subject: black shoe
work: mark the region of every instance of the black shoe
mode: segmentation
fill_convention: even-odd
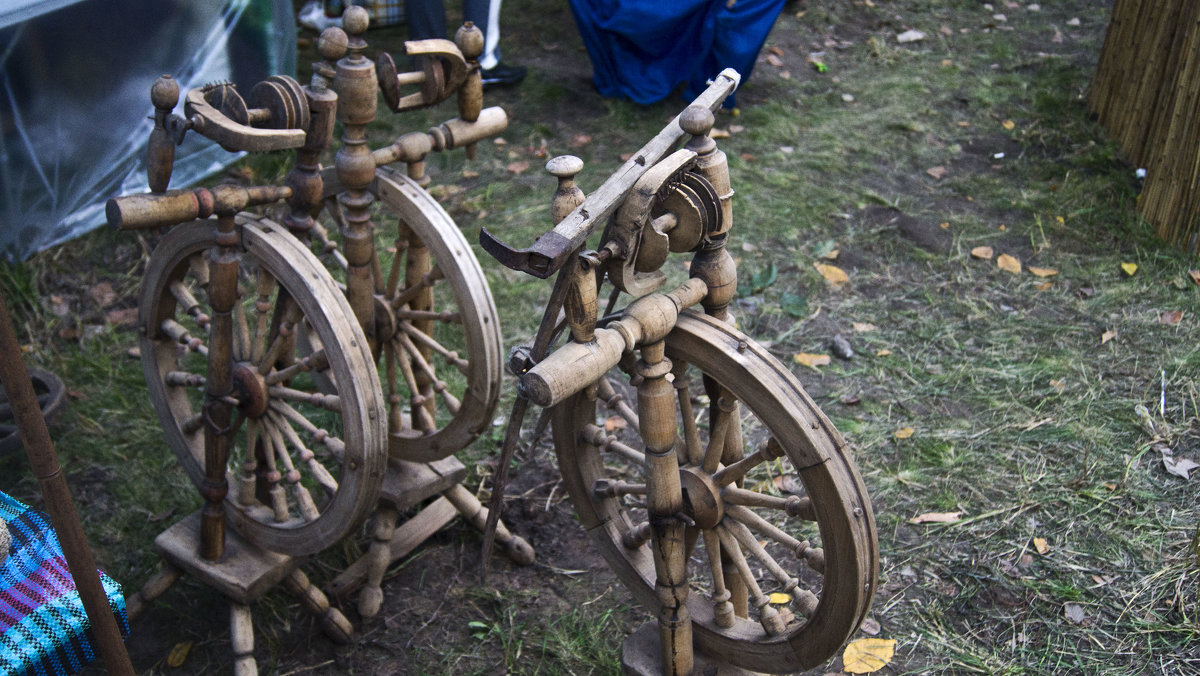
[[[520,83],[524,78],[527,72],[527,68],[522,66],[511,66],[499,61],[496,66],[481,71],[483,87],[496,86],[512,86]]]

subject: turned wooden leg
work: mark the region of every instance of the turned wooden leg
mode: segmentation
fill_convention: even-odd
[[[472,526],[481,531],[485,529],[489,510],[469,491],[459,484],[453,486],[442,493]],[[506,554],[512,561],[520,565],[530,565],[536,561],[536,553],[526,540],[511,533],[501,521],[496,522],[496,538],[504,548]]]
[[[258,672],[256,662],[253,655],[254,641],[253,625],[250,606],[237,603],[230,603],[230,614],[231,641],[234,658],[234,666],[233,673],[237,676],[257,676]]]
[[[359,593],[358,610],[361,617],[372,618],[378,614],[383,600],[383,593],[381,587],[383,577],[391,560],[389,543],[394,533],[399,513],[391,506],[383,504],[374,516],[371,529],[373,540],[367,554],[368,565],[365,585]]]
[[[332,641],[342,645],[350,643],[353,633],[353,626],[345,616],[337,609],[330,605],[326,596],[321,590],[312,584],[304,573],[300,569],[296,569],[285,580],[285,585],[289,591],[297,596],[306,610],[311,613],[318,616],[321,628]]]
[[[176,582],[183,573],[180,569],[164,561],[161,565],[159,571],[149,580],[145,583],[139,591],[126,598],[126,606],[128,619],[132,621],[141,615],[146,609],[149,603],[160,596]]]

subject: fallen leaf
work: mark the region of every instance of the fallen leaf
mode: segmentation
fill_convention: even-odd
[[[506,170],[514,174],[521,174],[529,169],[530,165],[529,161],[516,161],[507,165]]]
[[[878,621],[871,617],[865,617],[859,628],[862,632],[872,636],[877,635],[881,630],[881,626]]]
[[[943,229],[949,229],[950,225],[948,222],[942,222],[938,225]]]
[[[1064,605],[1064,615],[1068,621],[1074,624],[1082,624],[1086,618],[1083,606],[1073,603],[1068,603]]]
[[[606,419],[604,425],[606,432],[611,432],[618,429],[625,429],[628,425],[626,419],[620,416],[611,416]]]
[[[898,439],[907,439],[913,436],[915,429],[911,427],[907,427],[896,430],[894,433],[894,437]]]
[[[106,313],[106,319],[108,323],[117,326],[123,326],[132,325],[137,322],[138,312],[138,308],[121,309],[113,310]]]
[[[99,282],[90,287],[88,291],[90,297],[102,308],[112,304],[118,296],[109,282],[103,282]]]
[[[1122,262],[1121,267],[1127,276],[1131,276],[1137,272],[1138,266],[1136,263]]]
[[[1002,126],[1005,130],[1012,131],[1015,127],[1015,123],[1011,119],[1007,119],[1002,122]]]
[[[786,604],[791,602],[792,598],[789,594],[778,592],[769,594],[769,599],[770,603],[778,605]]]
[[[997,267],[1013,274],[1019,274],[1022,268],[1020,260],[1008,254],[1001,254],[997,260]]]
[[[797,294],[790,292],[784,292],[781,297],[780,305],[782,310],[789,316],[796,319],[802,318],[808,314],[808,309],[807,300],[803,297]]]
[[[711,130],[709,134],[710,138],[715,139],[725,139],[730,138],[730,131],[726,129],[714,127]]]
[[[1194,283],[1200,285],[1200,270],[1189,270],[1188,274]]]
[[[1111,583],[1116,579],[1116,575],[1102,575],[1092,574],[1091,579],[1095,582],[1097,587],[1106,585]]]
[[[805,353],[801,352],[793,355],[793,359],[796,363],[804,365],[815,369],[819,366],[829,365],[831,361],[830,355],[823,354]]]
[[[736,134],[745,131],[745,126],[737,124],[731,124],[729,127],[730,134]]]
[[[479,172],[471,170],[462,170],[461,176],[466,179],[472,179],[477,178],[480,176]]]
[[[1164,466],[1168,473],[1178,476],[1186,480],[1190,478],[1189,475],[1191,470],[1196,469],[1200,464],[1186,458],[1178,458],[1164,453],[1162,456]]]
[[[846,647],[843,653],[843,671],[854,674],[862,674],[875,672],[887,665],[894,655],[896,641],[893,639],[865,638],[851,641]]]
[[[498,137],[493,140],[493,144],[497,146],[502,146],[507,145],[508,142],[502,137]]]
[[[1048,382],[1053,387],[1054,387],[1061,392],[1065,387],[1065,381],[1060,379],[1053,379]]]
[[[960,127],[965,128],[970,127],[971,123],[967,121],[961,121],[961,120],[956,122],[956,125]]]
[[[1050,277],[1058,274],[1058,270],[1053,268],[1043,268],[1041,267],[1029,266],[1028,269],[1031,274],[1038,277]]]
[[[840,403],[844,405],[855,405],[861,403],[861,398],[856,395],[841,395],[839,398]]]
[[[944,166],[939,165],[927,169],[925,173],[936,179],[942,179],[947,175],[948,169]]]
[[[925,513],[909,519],[908,523],[912,524],[935,523],[953,523],[960,520],[962,512],[933,512]]]
[[[852,322],[852,327],[855,331],[860,333],[865,332],[877,331],[878,327],[870,323],[860,322]]]
[[[925,39],[926,35],[924,32],[913,29],[901,33],[897,35],[897,41],[902,44],[920,41]]]
[[[1163,312],[1160,317],[1160,321],[1162,324],[1175,325],[1179,324],[1183,315],[1183,311],[1178,310],[1169,311]]]
[[[800,495],[805,492],[803,487],[797,479],[795,475],[787,474],[781,474],[774,477],[772,481],[776,488],[782,492]]]
[[[782,49],[776,46],[772,45],[767,48],[769,52],[777,56],[783,56],[784,53]]]
[[[1117,336],[1118,332],[1114,329],[1111,329],[1104,331],[1101,337],[1101,343],[1102,345],[1108,342]]]
[[[747,162],[752,162],[756,161],[756,157],[753,153],[745,152],[740,154],[741,159]]]
[[[174,645],[169,652],[167,659],[167,665],[173,668],[178,668],[183,665],[193,645],[192,641],[185,641]]]
[[[949,26],[943,25],[938,30],[944,35],[949,36],[953,35],[953,30]]]
[[[1077,27],[1081,25],[1081,20],[1077,17],[1073,17],[1066,22],[1066,26]]]
[[[1038,291],[1044,291],[1049,290],[1053,286],[1052,282],[1047,281],[1037,285],[1035,288]]]
[[[992,247],[988,246],[978,246],[970,250],[970,255],[975,258],[980,259],[990,260],[994,254]]]
[[[821,263],[815,263],[814,266],[816,269],[827,281],[835,286],[839,286],[848,282],[849,278],[845,271],[835,266]]]
[[[840,249],[833,249],[822,256],[823,259],[828,260],[835,260],[839,257],[840,253]]]
[[[879,357],[888,356],[893,353],[889,350],[885,348],[877,351],[875,356],[881,356]]]
[[[1041,555],[1046,555],[1051,549],[1046,539],[1039,537],[1034,537],[1032,542],[1036,551]]]
[[[584,133],[578,133],[572,138],[571,145],[577,148],[585,146],[592,142],[592,136]]]
[[[777,67],[783,67],[783,62],[781,58],[777,55],[769,53],[766,57],[766,62],[772,66]]]

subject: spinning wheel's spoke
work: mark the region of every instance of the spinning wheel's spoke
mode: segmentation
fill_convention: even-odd
[[[412,342],[406,334],[397,334],[397,342],[402,345],[415,365],[427,378],[433,390],[440,395],[447,409],[452,415],[457,414],[461,406],[460,402],[447,388],[446,383],[438,378],[436,372]]]
[[[716,406],[710,408],[712,420],[710,424],[710,436],[707,448],[703,456],[703,470],[710,475],[717,471],[723,454],[726,440],[736,406],[736,400],[726,392],[716,400]]]
[[[288,422],[272,411],[269,416],[291,445],[297,451],[297,455],[301,462],[308,466],[313,478],[325,491],[327,495],[331,497],[337,492],[338,484],[336,480],[324,466],[317,459],[314,452],[306,446]]]
[[[256,317],[257,321],[253,337],[252,347],[249,358],[252,363],[257,363],[261,362],[266,349],[270,318],[270,312],[272,308],[271,299],[275,292],[276,281],[266,269],[259,269],[257,279],[257,297],[255,303]]]
[[[760,561],[783,587],[783,592],[791,596],[796,603],[798,609],[803,616],[810,617],[816,611],[819,601],[816,595],[809,590],[799,588],[800,580],[788,574],[782,567],[765,549],[754,537],[746,526],[736,521],[732,521],[725,524],[743,548]]]
[[[255,452],[259,442],[261,431],[259,421],[252,418],[247,421],[245,455],[238,481],[237,501],[240,506],[247,507],[252,506],[255,502],[257,460]]]
[[[263,357],[257,366],[259,373],[264,376],[271,371],[282,358],[287,359],[291,356],[296,327],[302,318],[302,311],[291,297],[281,293],[279,298],[280,302],[276,307],[276,314],[280,316],[281,320],[272,332],[273,338]]]
[[[633,429],[639,429],[640,425],[638,415],[626,401],[624,396],[617,392],[609,379],[605,377],[598,380],[598,397],[608,409],[618,414]]]
[[[647,489],[646,484],[631,484],[623,481],[597,480],[593,485],[593,494],[599,498],[617,498],[626,495],[646,495]]]
[[[439,266],[435,264],[431,270],[420,277],[418,281],[410,285],[402,292],[394,296],[390,302],[393,309],[399,310],[412,301],[423,291],[433,287],[436,282],[445,278]],[[396,289],[390,289],[390,293],[396,293]],[[393,266],[393,275],[397,269]]]
[[[755,606],[759,607],[759,620],[768,635],[775,636],[785,631],[788,623],[787,617],[771,606],[769,597],[762,592],[736,539],[725,525],[719,524],[715,529],[720,541],[722,550],[733,564],[742,580],[746,585]]]
[[[825,573],[824,549],[814,547],[806,540],[800,540],[792,536],[746,507],[727,503],[725,510],[726,515],[786,547],[798,557],[804,560],[808,566],[818,573]]]
[[[182,371],[170,371],[165,374],[164,381],[169,386],[189,388],[203,388],[206,382],[205,376],[198,374]]]
[[[405,258],[405,253],[409,246],[408,239],[402,234],[409,230],[401,220],[398,224],[398,235],[394,241],[394,255],[387,282],[385,286],[385,292],[388,298],[395,297],[398,290],[402,271],[404,267],[402,263]]]
[[[268,388],[268,392],[272,397],[290,401],[306,403],[334,412],[339,412],[341,408],[340,398],[336,395],[328,395],[317,392],[306,392],[283,386],[272,386]]]
[[[291,485],[293,494],[300,514],[306,521],[314,521],[319,517],[320,512],[307,488],[301,484],[301,474],[296,468],[289,453],[282,433],[278,424],[273,424],[268,427],[272,440],[272,444],[281,463],[286,471],[283,478]]]
[[[470,363],[466,360],[459,357],[458,353],[450,350],[435,340],[429,335],[415,328],[408,322],[400,322],[399,327],[408,337],[442,356],[447,363],[455,367],[464,375],[470,375]]]
[[[396,341],[392,341],[392,348],[394,352],[400,352],[399,357],[394,360],[399,367],[410,393],[410,404],[413,429],[423,432],[434,430],[435,424],[428,410],[424,405],[426,399],[420,392],[420,388],[403,345]]]
[[[673,366],[672,373],[674,377],[673,384],[676,390],[681,421],[684,429],[685,457],[690,464],[697,465],[703,461],[704,454],[695,416],[693,412],[690,393],[690,379],[687,374],[689,365],[683,360],[677,360]]]
[[[183,326],[173,319],[164,319],[159,327],[161,331],[176,342],[186,347],[189,351],[194,352],[206,357],[208,356],[208,346],[199,338],[195,337]]]
[[[393,433],[397,433],[409,426],[404,423],[402,412],[402,398],[397,392],[396,374],[397,370],[396,357],[396,351],[393,341],[388,341],[384,346],[386,400],[388,408],[388,418],[389,430]]]
[[[749,471],[763,462],[784,456],[784,450],[775,438],[771,437],[763,446],[753,453],[713,474],[713,481],[719,486],[741,481]]]
[[[649,542],[653,535],[653,529],[649,522],[641,522],[623,533],[621,539],[623,546],[630,550],[636,550]]]
[[[236,330],[234,334],[235,340],[235,356],[241,360],[249,358],[252,348],[252,344],[249,327],[244,304],[239,300],[245,297],[239,284],[238,291],[239,302],[235,304],[234,312],[235,324]]]
[[[203,414],[197,413],[182,422],[180,426],[185,435],[192,435],[199,431],[203,428],[204,422]]]
[[[338,244],[330,239],[327,230],[319,223],[314,220],[310,231],[310,235],[321,247],[321,255],[330,255],[341,269],[347,268],[347,262],[344,256],[339,249]]]
[[[275,450],[276,441],[269,424],[260,419],[260,423],[263,428],[259,435],[259,445],[252,450],[264,466],[260,478],[266,483],[266,491],[269,497],[274,517],[276,523],[286,523],[290,518],[285,490],[280,482],[283,478],[276,465]],[[286,449],[281,449],[281,453],[286,454]]]
[[[181,307],[196,323],[201,329],[207,332],[209,329],[210,316],[203,312],[201,304],[199,302],[187,287],[179,280],[173,280],[169,286],[169,290]]]
[[[731,601],[732,595],[725,585],[725,575],[722,564],[720,538],[714,529],[704,529],[703,537],[708,556],[713,589],[712,600],[713,604],[714,620],[717,626],[725,628],[733,627],[734,622],[734,608]]]
[[[327,430],[318,427],[285,402],[274,399],[270,403],[271,410],[283,415],[287,420],[301,428],[317,442],[323,444],[340,462],[345,452],[345,444],[342,439],[330,434]]]
[[[423,320],[454,324],[462,324],[462,317],[460,313],[456,312],[442,312],[422,310],[399,309],[395,311],[395,315],[398,319],[411,320]]]
[[[761,507],[783,511],[789,516],[815,522],[817,518],[810,498],[792,495],[785,498],[729,486],[722,490],[722,496],[726,503],[745,506]]]
[[[580,432],[583,439],[589,443],[604,451],[609,451],[621,456],[634,463],[638,466],[645,466],[645,454],[619,441],[614,437],[606,433],[603,428],[593,424],[583,425]]]
[[[315,371],[321,372],[329,370],[329,360],[323,347],[315,352],[295,362],[286,368],[271,372],[264,377],[264,382],[269,386],[289,381],[300,373]]]

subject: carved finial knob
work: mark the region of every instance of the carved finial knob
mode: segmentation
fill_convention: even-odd
[[[715,122],[715,118],[712,111],[702,106],[695,106],[693,105],[686,108],[680,116],[679,123],[681,128],[687,133],[693,136],[706,136],[713,126]]]
[[[478,59],[483,52],[485,41],[483,33],[473,22],[467,21],[456,31],[455,38],[455,42],[464,57],[468,61],[473,61]]]
[[[168,74],[164,74],[158,78],[152,86],[150,94],[151,100],[155,108],[169,111],[174,109],[178,101],[179,95],[179,87],[177,82]]]
[[[572,178],[582,170],[584,163],[580,158],[570,155],[563,155],[552,158],[546,165],[547,172],[556,177],[561,181]]]
[[[345,56],[348,48],[349,39],[345,31],[339,27],[329,27],[322,32],[318,40],[318,52],[323,59],[331,63],[335,62]]]
[[[369,14],[365,8],[358,5],[351,5],[344,10],[342,18],[344,30],[350,35],[356,37],[362,35],[367,30],[369,23]]]

